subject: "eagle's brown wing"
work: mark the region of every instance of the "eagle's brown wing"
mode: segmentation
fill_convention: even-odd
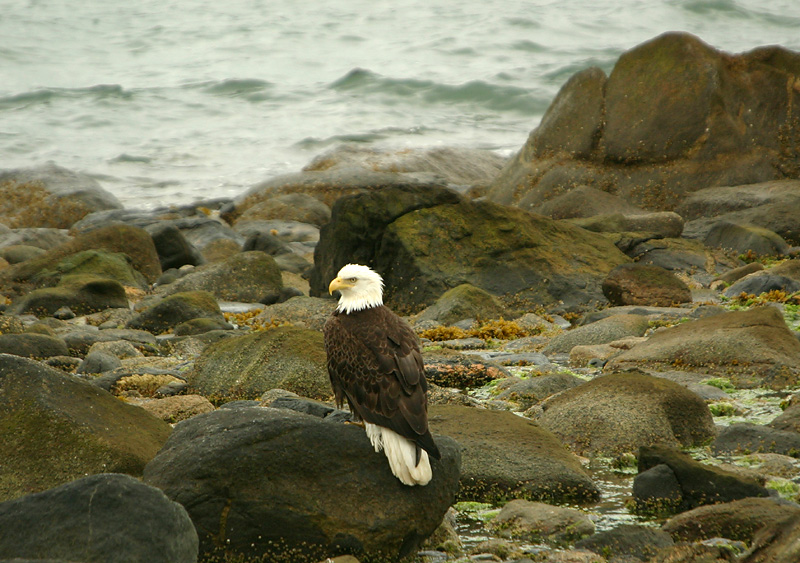
[[[388,428],[415,442],[432,456],[439,459],[440,455],[428,429],[427,410],[427,383],[417,337],[409,325],[385,306],[379,306],[347,314],[335,312],[325,324],[324,331],[328,370],[337,403],[341,407],[346,398],[353,414],[366,422]]]

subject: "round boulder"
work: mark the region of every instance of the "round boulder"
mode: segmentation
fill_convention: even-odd
[[[689,447],[702,445],[714,438],[715,430],[711,413],[702,399],[677,383],[638,372],[606,374],[586,383],[567,390],[546,402],[537,422],[549,430],[580,455],[615,455],[636,450],[643,445],[662,444],[678,447]]]
[[[368,559],[393,561],[412,554],[439,525],[454,499],[458,486],[460,458],[458,445],[448,437],[434,437],[442,454],[442,461],[432,460],[433,480],[426,486],[407,487],[393,476],[384,454],[375,452],[362,428],[317,418],[290,410],[259,407],[239,407],[199,415],[178,424],[172,437],[145,470],[144,482],[162,489],[168,497],[185,505],[199,533],[202,554],[223,550],[272,561],[318,561],[324,558],[348,553]]]

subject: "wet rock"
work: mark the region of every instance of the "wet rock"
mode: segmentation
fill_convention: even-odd
[[[120,360],[115,356],[97,351],[88,353],[77,369],[75,373],[84,374],[97,374],[107,372],[119,368],[122,364]]]
[[[0,334],[0,354],[11,354],[17,356],[39,359],[55,356],[64,356],[68,355],[68,349],[66,344],[63,339],[53,336],[35,333],[14,333],[10,334]]]
[[[655,556],[649,559],[649,563],[733,563],[738,561],[737,554],[742,551],[744,547],[722,541],[711,544],[699,543],[685,544],[681,543],[661,549]]]
[[[639,450],[639,469],[640,475],[659,465],[666,465],[673,471],[681,490],[681,498],[676,511],[684,511],[704,505],[729,502],[750,497],[769,497],[769,491],[751,479],[693,460],[690,456],[670,447],[658,445],[659,446],[642,446]],[[651,505],[655,497],[652,493],[645,496],[635,497],[637,503],[641,499]],[[673,498],[665,506],[675,507]],[[635,490],[646,492],[643,487],[638,488],[634,485]]]
[[[507,160],[493,151],[477,149],[449,147],[438,147],[426,149],[383,150],[343,144],[316,157],[305,167],[303,171],[323,171],[335,169],[347,170],[359,167],[370,172],[389,172],[411,178],[432,178],[450,185],[459,186],[485,186],[491,182]]]
[[[759,262],[751,262],[751,263],[728,271],[718,276],[716,279],[724,282],[727,284],[731,284],[748,275],[756,272],[764,270],[764,266]]]
[[[0,542],[0,558],[15,560],[66,560],[87,563],[121,563],[133,561],[145,561],[156,563],[197,562],[198,538],[189,515],[181,505],[168,499],[159,489],[144,484],[131,476],[116,474],[101,474],[82,478],[49,490],[0,503],[0,527],[3,531],[3,538]]]
[[[321,331],[326,321],[337,306],[334,300],[314,297],[296,296],[289,299],[284,302],[264,307],[263,311],[254,318],[255,323],[263,323],[264,325],[288,323],[303,328]]]
[[[714,225],[721,221],[725,221],[736,224],[750,224],[764,228],[776,233],[789,243],[795,245],[800,244],[800,181],[793,179],[782,179],[773,181],[754,183],[746,182],[718,187],[711,187],[691,193],[676,211],[687,220],[684,235],[702,239]]]
[[[671,467],[663,462],[638,473],[633,482],[632,493],[638,510],[647,513],[661,514],[677,512],[684,500],[681,485]]]
[[[171,268],[179,268],[185,265],[191,265],[196,266],[202,264],[206,261],[196,247],[188,242],[181,231],[173,224],[157,224],[149,226],[146,230],[150,233],[160,260],[161,269],[165,271]]]
[[[466,319],[501,319],[510,317],[509,312],[494,296],[487,292],[470,284],[462,284],[447,291],[432,304],[417,315],[415,322],[433,321],[446,325],[452,325],[459,321]]]
[[[327,399],[332,395],[321,332],[286,326],[225,339],[206,347],[186,377],[191,387],[202,395],[220,398],[256,398],[269,389],[278,388],[285,389],[313,399]]]
[[[38,492],[86,475],[108,471],[140,475],[145,465],[157,452],[171,431],[169,425],[138,408],[128,405],[89,383],[29,359],[0,354],[0,441],[7,445],[4,454],[4,470],[0,475],[0,499],[12,499],[31,492]]]
[[[576,457],[568,452],[554,435],[535,423],[508,412],[500,412],[453,405],[430,405],[429,410],[429,424],[432,432],[447,435],[456,440],[462,448],[461,486],[458,499],[490,502],[509,497],[558,503],[568,502],[587,503],[598,499],[599,491]]]
[[[800,281],[794,279],[786,276],[776,275],[769,270],[766,270],[748,275],[740,279],[727,288],[723,293],[726,297],[737,297],[743,293],[749,295],[759,295],[773,291],[781,291],[790,294],[800,290]]]
[[[712,444],[712,451],[719,453],[739,453],[768,452],[796,456],[800,454],[800,434],[793,430],[786,430],[748,423],[740,423],[722,428]]]
[[[21,314],[30,313],[41,317],[54,315],[58,310],[67,307],[77,314],[88,314],[111,308],[128,308],[128,302],[127,295],[123,286],[117,280],[86,275],[76,275],[63,278],[57,287],[52,287],[36,289],[15,300],[8,309],[11,314]]]
[[[621,524],[613,529],[599,532],[589,537],[576,542],[575,547],[583,549],[588,549],[605,557],[610,560],[614,558],[630,558],[642,561],[649,561],[660,549],[672,546],[674,542],[668,534],[660,530],[645,526],[629,524]]]
[[[217,318],[195,318],[176,325],[173,330],[174,336],[180,336],[195,335],[217,330],[233,330],[234,327],[229,323]]]
[[[46,251],[56,247],[67,242],[73,238],[67,229],[47,228],[19,228],[11,229],[3,225],[0,229],[0,247],[4,248],[14,245],[23,245],[36,247]]]
[[[604,280],[602,285],[603,293],[612,305],[618,306],[633,305],[656,306],[671,306],[682,303],[688,303],[692,301],[691,293],[686,283],[681,280],[669,271],[659,266],[637,263],[620,265],[613,269]]]
[[[159,334],[185,321],[198,318],[208,318],[215,319],[221,322],[225,322],[221,311],[213,295],[206,291],[187,291],[178,293],[174,293],[156,301],[138,314],[126,324],[128,328],[148,331],[154,334]]]
[[[538,543],[544,542],[553,545],[567,545],[595,533],[595,527],[590,518],[582,511],[570,508],[555,506],[548,504],[519,499],[506,503],[495,518],[490,522],[489,527],[497,533],[504,537],[522,539],[529,542]]]
[[[647,240],[654,238],[675,238],[681,235],[684,223],[683,219],[677,214],[673,212],[643,212],[627,215],[620,212],[569,220],[571,223],[594,232],[629,233],[633,232],[640,233],[640,238]]]
[[[792,563],[800,559],[800,514],[796,514],[787,518],[769,524],[758,531],[754,537],[753,542],[748,551],[739,558],[739,563]]]
[[[158,418],[170,423],[176,423],[194,416],[215,410],[215,408],[208,399],[199,395],[177,395],[147,400],[138,403],[142,408]]]
[[[333,423],[285,409],[246,407],[235,409],[222,409],[178,423],[172,437],[145,470],[144,482],[159,487],[171,498],[187,507],[200,537],[201,554],[217,549],[220,536],[226,551],[254,558],[264,555],[271,561],[316,560],[347,553],[366,558],[386,557],[391,561],[415,552],[423,540],[436,529],[454,499],[458,487],[459,455],[456,443],[447,437],[435,436],[443,460],[433,460],[433,481],[424,487],[405,487],[392,475],[384,455],[375,452],[362,429],[349,425]],[[359,498],[359,510],[353,510],[352,498]]]
[[[100,342],[111,342],[119,340],[125,340],[140,349],[146,349],[152,352],[157,350],[155,335],[143,330],[125,329],[106,329],[102,330],[90,325],[74,325],[59,330],[58,335],[66,342],[69,349],[77,355],[85,356],[94,344]]]
[[[785,131],[793,129],[791,109],[800,95],[785,91],[786,80],[796,72],[798,54],[776,47],[764,48],[738,55],[723,54],[686,33],[665,33],[622,54],[606,82],[601,70],[585,71],[564,86],[548,111],[549,116],[531,135],[527,143],[502,171],[487,193],[495,201],[529,208],[578,186],[587,185],[615,193],[634,205],[655,210],[672,210],[688,193],[710,186],[730,186],[797,176],[797,156]],[[578,128],[582,149],[576,153],[568,132]],[[536,144],[540,135],[552,135],[546,151]],[[554,128],[547,125],[561,120],[571,125]],[[747,116],[727,108],[744,107]],[[766,112],[755,109],[764,105],[772,108]],[[602,113],[590,111],[600,106]]]
[[[727,221],[717,221],[709,230],[704,237],[704,241],[707,246],[729,249],[741,254],[751,253],[757,255],[767,255],[771,256],[788,254],[789,246],[783,238],[773,231],[758,226],[737,224]]]
[[[679,514],[668,520],[662,527],[676,541],[696,541],[718,537],[742,541],[751,545],[755,533],[764,526],[800,513],[800,505],[771,498],[745,498],[731,502],[702,506]]]
[[[292,193],[290,194],[281,194],[259,202],[247,208],[237,219],[237,224],[254,220],[266,220],[277,219],[294,221],[311,224],[320,227],[329,221],[331,212],[329,207],[316,198],[304,193]]]
[[[800,404],[795,404],[787,407],[783,412],[783,413],[768,423],[769,427],[779,430],[786,430],[795,432],[800,434]]]
[[[656,331],[644,342],[612,359],[606,369],[616,369],[637,366],[647,367],[663,371],[677,369],[717,374],[729,377],[734,385],[744,387],[765,385],[776,389],[796,384],[797,380],[796,366],[800,364],[800,343],[786,325],[780,312],[772,306],[754,307],[747,311],[737,311],[719,314]]]
[[[272,233],[266,232],[257,232],[248,237],[242,249],[244,251],[261,251],[273,256],[275,256],[292,253],[292,249],[288,244]]]
[[[714,279],[718,273],[741,266],[743,262],[724,251],[707,247],[701,241],[682,238],[671,238],[638,242],[625,252],[639,263],[661,267],[674,273],[689,276],[698,283],[706,285]]]
[[[598,285],[610,269],[629,260],[609,242],[568,224],[484,201],[469,201],[448,190],[389,189],[342,199],[334,205],[331,222],[322,228],[320,242],[315,251],[315,266],[310,282],[312,295],[322,295],[341,265],[351,261],[370,264],[384,276],[386,302],[401,313],[416,312],[433,303],[446,291],[463,283],[469,283],[498,297],[506,306],[531,310],[539,306],[562,301],[565,308],[576,307],[602,299]],[[440,252],[441,240],[450,240],[447,254]],[[552,249],[570,248],[569,261],[565,255]]]
[[[5,204],[4,223],[19,227],[34,227],[67,228],[91,212],[99,210],[123,208],[116,197],[102,188],[98,182],[89,176],[60,167],[52,162],[28,168],[7,169],[0,172],[0,191]]]
[[[283,287],[280,271],[273,258],[265,253],[257,251],[249,251],[235,254],[225,261],[203,265],[196,268],[190,273],[164,287],[164,293],[169,294],[191,291],[207,291],[220,301],[259,302],[266,296],[279,293]]]
[[[611,216],[615,214],[622,214],[628,216],[646,212],[644,210],[617,196],[593,187],[582,185],[533,207],[530,211],[556,219],[586,218],[600,216]],[[637,230],[621,228],[620,231]]]
[[[497,399],[518,402],[524,409],[540,402],[555,394],[577,386],[583,384],[585,381],[569,373],[555,373],[532,376],[524,379],[516,378],[510,378],[500,381],[497,386]]]
[[[547,401],[537,422],[552,432],[576,453],[613,455],[634,450],[644,445],[661,444],[677,447],[690,447],[707,443],[715,434],[711,413],[703,400],[683,387],[673,382],[635,372],[607,374],[568,390]]]
[[[645,316],[630,314],[618,314],[601,319],[554,336],[541,352],[547,355],[558,353],[568,353],[574,346],[583,345],[604,344],[631,336],[642,337],[649,327],[649,321]]]

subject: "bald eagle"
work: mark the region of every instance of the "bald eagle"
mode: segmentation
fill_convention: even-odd
[[[341,408],[346,399],[355,422],[363,421],[368,436],[376,452],[383,450],[394,475],[405,485],[425,485],[433,478],[429,455],[437,459],[441,456],[428,428],[427,411],[427,387],[418,338],[409,325],[383,304],[383,281],[380,275],[364,265],[347,264],[329,284],[329,292],[340,291],[340,297],[337,308],[325,323],[324,334],[328,370],[337,405]]]

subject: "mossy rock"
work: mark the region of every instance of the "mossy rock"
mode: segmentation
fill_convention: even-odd
[[[43,271],[53,271],[58,263],[68,256],[87,250],[104,251],[112,253],[124,253],[130,260],[130,265],[144,276],[147,283],[154,283],[161,274],[160,262],[151,236],[143,229],[129,225],[115,224],[86,232],[40,256],[15,265],[3,271],[0,280],[7,283],[11,281],[32,283],[35,277]]]
[[[34,333],[24,333],[20,334],[0,334],[0,353],[32,358],[46,358],[54,356],[67,356],[69,353],[66,343],[61,339],[50,335]]]
[[[283,284],[281,272],[273,257],[261,251],[248,251],[234,254],[225,261],[203,265],[172,283],[163,287],[164,291],[169,294],[181,292],[202,290],[210,293],[220,300],[246,302],[261,302],[265,297],[278,295],[283,288]]]
[[[276,328],[225,339],[207,347],[197,360],[187,379],[193,390],[214,400],[255,399],[268,390],[278,388],[287,390],[312,399],[329,399],[332,395],[327,369],[322,332],[283,326]]]
[[[12,314],[21,314],[30,313],[40,317],[52,316],[60,307],[68,307],[75,313],[79,315],[88,314],[112,308],[125,308],[129,306],[125,289],[118,281],[106,278],[100,278],[89,275],[75,275],[62,278],[60,286],[36,289],[28,293],[21,298],[13,302],[9,309]]]
[[[108,278],[118,281],[121,285],[144,289],[148,289],[148,284],[143,275],[132,266],[130,259],[126,254],[99,250],[84,250],[68,256],[61,260],[52,268],[45,268],[32,277],[32,281],[41,286],[49,286],[58,285],[60,280],[65,276],[80,275],[88,275],[96,277]]]
[[[172,431],[169,425],[140,408],[127,404],[89,383],[32,360],[0,353],[0,442],[4,445],[3,462],[0,466],[0,500],[6,500],[45,490],[90,474],[113,472],[141,476],[146,463],[155,456]]]
[[[447,291],[433,304],[421,312],[417,318],[417,322],[430,320],[446,325],[451,325],[461,320],[468,319],[480,319],[485,320],[507,318],[511,316],[508,310],[493,296],[487,292],[470,284],[462,284]]]
[[[208,318],[224,323],[224,318],[217,302],[213,295],[206,291],[187,291],[167,296],[141,312],[127,323],[127,328],[145,330],[154,334],[160,334],[182,323],[193,319]]]

